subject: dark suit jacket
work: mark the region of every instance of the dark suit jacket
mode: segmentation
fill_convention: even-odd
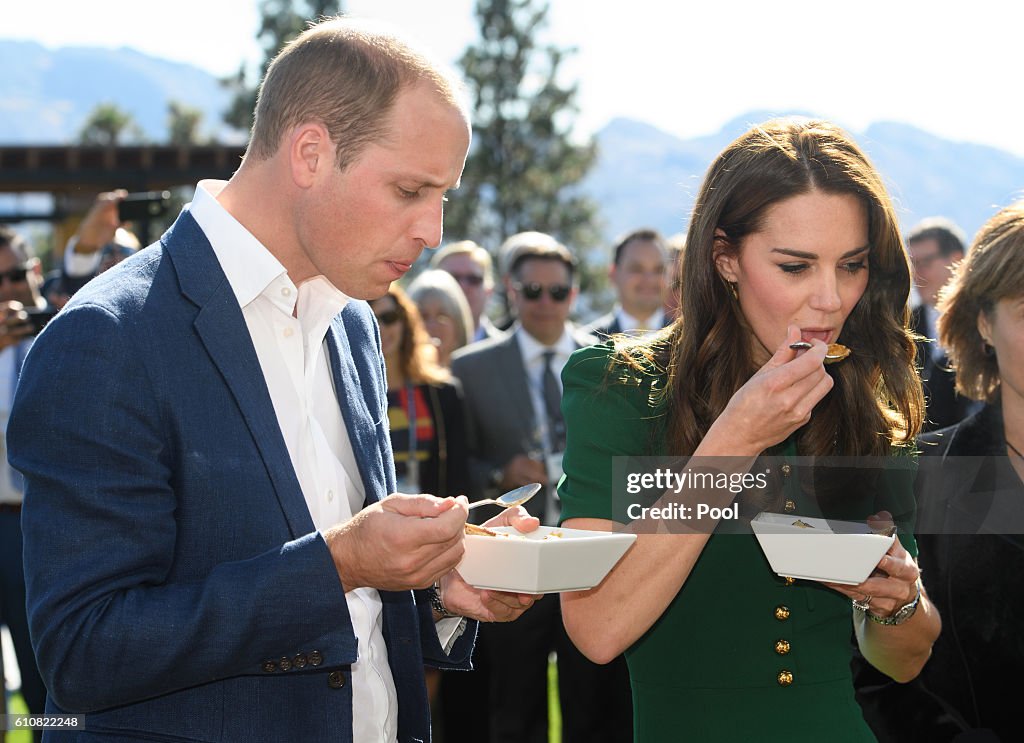
[[[941,743],[945,741],[1016,741],[1020,739],[1019,684],[1006,682],[1024,675],[1024,596],[1019,583],[1024,571],[1024,489],[1008,461],[1000,409],[992,404],[957,425],[920,436],[921,457],[917,488],[919,507],[917,537],[923,581],[942,618],[943,630],[921,675],[910,684],[897,684],[861,661],[854,665],[858,697],[867,719],[882,743]]]
[[[535,418],[526,370],[515,331],[502,336],[475,344],[454,354],[452,360],[452,373],[461,381],[466,411],[471,495],[473,500],[497,494],[491,483],[491,472],[502,467],[519,454],[526,454],[539,445],[537,438],[538,424]],[[527,511],[541,517],[545,499],[538,496],[526,504]],[[574,330],[574,339],[578,347],[597,343],[595,337]]]
[[[929,431],[950,426],[960,421],[977,410],[978,406],[973,401],[958,394],[955,389],[956,374],[949,368],[950,363],[948,357],[944,354],[937,358],[933,352],[938,340],[930,338],[917,343],[916,363],[921,377],[923,390],[926,400],[926,420],[922,430]],[[911,329],[916,333],[923,335],[928,331],[925,325],[923,305],[919,305],[911,311]]]
[[[50,694],[49,711],[87,714],[87,733],[67,735],[63,740],[350,741],[352,704],[350,668],[357,648],[342,587],[324,539],[314,528],[282,436],[263,375],[239,305],[204,234],[186,210],[159,242],[89,283],[38,338],[25,364],[8,432],[11,461],[28,479],[23,516],[28,609],[36,655]],[[386,419],[386,387],[377,328],[366,303],[353,301],[334,319],[327,337],[335,386],[369,503],[394,490],[394,470]],[[447,658],[440,649],[426,601],[416,601],[412,592],[382,592],[384,633],[398,693],[398,740],[428,740],[429,724],[422,663],[465,664],[475,631],[468,631]]]

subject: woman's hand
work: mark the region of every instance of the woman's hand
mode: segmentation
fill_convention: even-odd
[[[813,347],[807,351],[793,350],[789,345],[800,340],[800,330],[795,326],[788,326],[786,340],[763,367],[756,372],[732,397],[725,409],[709,430],[708,437],[720,437],[729,448],[732,455],[751,454],[755,455],[780,442],[809,421],[814,407],[832,388],[834,379],[825,371],[823,362],[828,346],[819,340],[812,341]]]
[[[857,585],[848,585],[829,583],[825,585],[869,608],[875,616],[888,617],[907,604],[912,602],[917,595],[920,571],[915,561],[896,538],[871,575],[863,582]],[[875,528],[882,528],[893,523],[889,512],[883,511],[868,518],[868,523]]]

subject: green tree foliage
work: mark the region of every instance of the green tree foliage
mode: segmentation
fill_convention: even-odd
[[[141,129],[135,121],[131,114],[111,102],[104,102],[96,105],[88,115],[79,131],[78,138],[79,143],[85,145],[114,146],[121,144],[141,142],[144,137]]]
[[[507,236],[526,229],[551,233],[579,253],[596,244],[599,238],[595,204],[582,194],[578,186],[596,159],[596,145],[591,141],[577,145],[569,138],[576,111],[577,84],[563,84],[559,79],[560,65],[575,50],[537,44],[538,31],[545,25],[549,5],[528,0],[477,0],[475,11],[481,38],[459,60],[473,99],[473,142],[460,189],[451,195],[446,215],[446,230],[455,236],[474,240],[494,250]]]
[[[168,143],[174,145],[194,145],[200,143],[199,128],[201,124],[203,113],[198,109],[177,101],[171,101],[168,106]]]
[[[343,11],[343,2],[339,0],[260,0],[261,23],[257,37],[262,43],[264,55],[257,81],[251,81],[244,63],[236,74],[221,81],[234,94],[223,121],[234,127],[247,131],[251,128],[259,81],[263,77],[270,62],[284,44],[294,38],[307,28],[309,23],[325,16],[337,15]]]

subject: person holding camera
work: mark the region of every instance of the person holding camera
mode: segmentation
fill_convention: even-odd
[[[40,295],[41,273],[38,259],[32,256],[26,243],[19,235],[6,227],[0,226],[0,425],[0,453],[3,457],[0,461],[0,622],[8,626],[14,646],[22,683],[22,695],[30,711],[43,714],[46,694],[31,647],[27,623],[20,520],[22,500],[21,477],[7,463],[6,438],[7,423],[21,365],[38,329],[34,319],[44,317],[45,304]],[[25,310],[40,310],[30,314]]]

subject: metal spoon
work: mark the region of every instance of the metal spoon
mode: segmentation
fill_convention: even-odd
[[[531,483],[507,492],[495,499],[483,499],[469,504],[468,509],[471,510],[479,506],[492,504],[500,506],[504,508],[512,508],[523,504],[530,500],[534,495],[542,489],[541,483]]]
[[[790,348],[794,350],[810,350],[813,346],[810,342],[804,341],[798,341],[789,345]],[[838,355],[826,353],[825,360],[827,362],[837,361],[845,358],[845,354]]]

